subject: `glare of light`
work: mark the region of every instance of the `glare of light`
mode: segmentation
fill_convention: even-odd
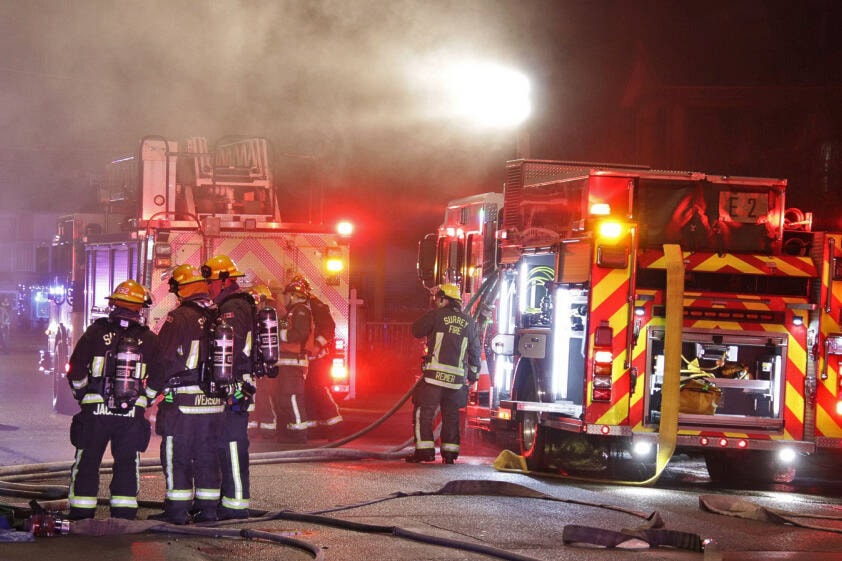
[[[790,464],[795,461],[797,455],[794,449],[788,447],[786,448],[782,448],[778,453],[778,458],[781,463],[786,464]]]
[[[651,452],[653,447],[651,442],[644,440],[638,440],[633,443],[632,450],[633,454],[640,457],[643,456],[648,456]]]
[[[348,221],[342,221],[337,224],[336,230],[338,234],[342,236],[350,236],[353,232],[353,224]]]
[[[567,399],[569,381],[568,377],[569,363],[569,345],[571,326],[570,328],[571,290],[561,287],[555,291],[553,296],[554,310],[553,350],[552,381],[553,394],[561,399]]]
[[[347,369],[345,365],[342,361],[342,359],[335,359],[331,367],[331,377],[334,382],[344,381],[348,379],[348,373]]]
[[[325,268],[328,273],[339,273],[344,269],[344,264],[341,258],[332,257],[325,260]]]
[[[615,239],[619,237],[622,233],[622,226],[619,222],[608,221],[606,222],[602,222],[599,227],[599,232],[602,237],[611,239]]]
[[[466,119],[479,125],[495,128],[509,128],[518,126],[528,118],[531,112],[530,92],[531,86],[526,76],[515,70],[491,63],[464,62],[456,63],[445,69],[441,74],[453,114],[457,117]]]
[[[610,206],[606,203],[596,203],[591,206],[591,215],[598,215],[605,216],[610,215],[611,209],[610,211]]]

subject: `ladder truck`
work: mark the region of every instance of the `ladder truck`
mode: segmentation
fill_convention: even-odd
[[[211,145],[202,136],[176,141],[152,134],[141,139],[136,153],[111,161],[106,171],[102,196],[103,210],[98,214],[71,215],[62,219],[52,253],[57,256],[50,295],[52,309],[46,349],[41,351],[40,370],[54,378],[54,410],[71,414],[76,407],[63,376],[69,354],[87,325],[108,313],[107,300],[117,283],[134,278],[150,290],[154,302],[146,312],[146,323],[157,333],[168,312],[177,305],[175,296],[168,292],[167,278],[174,267],[186,263],[199,267],[212,255],[227,254],[246,275],[241,283],[245,288],[262,283],[279,291],[298,273],[310,282],[313,295],[329,305],[337,327],[333,350],[332,391],[339,400],[355,392],[354,322],[349,272],[351,224],[344,222],[332,227],[320,224],[286,222],[282,221],[269,141],[258,137],[226,137]]]

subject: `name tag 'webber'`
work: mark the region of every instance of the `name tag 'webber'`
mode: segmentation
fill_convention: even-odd
[[[456,383],[456,376],[452,374],[449,374],[441,372],[436,372],[435,377],[436,380],[442,382],[450,384]]]

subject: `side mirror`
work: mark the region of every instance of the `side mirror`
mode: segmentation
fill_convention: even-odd
[[[438,239],[436,234],[427,234],[419,243],[418,247],[417,270],[418,276],[423,285],[427,288],[431,288],[437,285],[436,280],[436,265],[437,247]]]

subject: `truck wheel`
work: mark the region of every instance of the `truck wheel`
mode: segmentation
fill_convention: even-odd
[[[69,357],[67,345],[66,341],[64,337],[58,337],[55,345],[54,354],[53,387],[52,405],[53,409],[56,413],[67,415],[73,415],[80,410],[78,403],[75,399],[68,384],[66,379],[62,374]]]
[[[541,426],[539,414],[534,411],[524,411],[518,415],[517,433],[520,446],[520,453],[526,461],[527,467],[531,470],[542,471],[548,469],[549,459],[546,448],[547,440],[547,427]],[[531,367],[521,371],[525,375],[517,391],[517,400],[522,401],[541,401],[541,391],[534,371]],[[525,368],[524,363],[518,363],[518,369]]]
[[[530,470],[542,470],[546,468],[546,456],[545,452],[546,436],[547,429],[539,424],[538,414],[535,412],[525,412],[521,414],[518,424],[518,432],[520,452],[526,461],[527,465]]]

